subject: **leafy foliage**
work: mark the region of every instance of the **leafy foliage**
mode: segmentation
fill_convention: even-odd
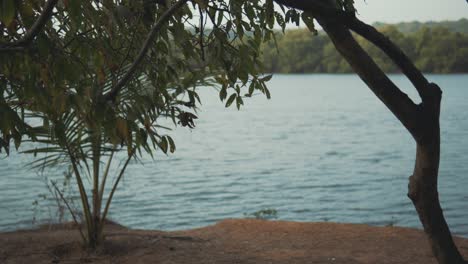
[[[168,1],[160,0],[100,0],[88,1],[26,0],[22,1],[0,0],[0,150],[9,153],[12,141],[18,150],[24,141],[31,141],[35,147],[22,152],[40,156],[33,165],[49,167],[61,164],[69,164],[79,189],[87,234],[81,233],[89,247],[96,247],[102,239],[102,231],[112,198],[130,160],[146,153],[153,156],[155,151],[172,152],[176,150],[175,142],[167,133],[168,128],[161,125],[160,119],[167,119],[184,127],[195,128],[196,108],[202,102],[197,93],[198,86],[213,86],[219,89],[219,97],[228,107],[234,105],[239,109],[244,103],[244,99],[260,92],[270,98],[266,83],[272,75],[264,75],[261,53],[264,43],[275,40],[274,27],[279,26],[284,32],[286,23],[300,24],[301,18],[311,31],[315,30],[312,16],[274,4],[274,0],[191,0]],[[114,154],[120,151],[127,152],[127,159],[115,176],[115,180],[104,207],[104,192]],[[339,9],[354,12],[353,0],[336,0]],[[86,176],[93,187],[88,191],[83,181]]]
[[[287,22],[299,23],[302,14],[294,10],[287,10],[281,6],[276,11],[272,0],[239,0],[227,1],[215,0],[173,1],[130,0],[75,1],[37,0],[21,1],[1,0],[0,25],[0,150],[9,153],[12,141],[19,150],[23,141],[32,141],[34,148],[21,151],[39,156],[33,165],[46,167],[69,164],[79,189],[87,233],[81,233],[88,246],[95,247],[102,238],[101,234],[113,195],[131,158],[147,153],[153,156],[155,151],[174,152],[176,148],[174,140],[167,134],[168,128],[161,125],[160,119],[167,119],[184,127],[195,128],[196,108],[202,102],[197,93],[197,86],[213,86],[219,89],[219,97],[228,107],[234,105],[239,109],[244,103],[244,99],[260,92],[271,98],[266,83],[272,76],[262,76],[261,45],[276,38],[273,29],[277,25],[284,30]],[[104,193],[114,152],[125,151],[128,157],[115,176],[114,184],[105,203]],[[90,179],[91,190],[85,189],[84,178]],[[312,18],[304,16],[309,27],[313,28]]]
[[[278,213],[276,209],[272,209],[268,208],[269,209],[264,209],[251,213],[244,213],[244,216],[248,218],[260,219],[265,220],[270,220],[275,219],[278,217]]]

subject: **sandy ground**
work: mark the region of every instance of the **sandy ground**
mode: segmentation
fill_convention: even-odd
[[[18,231],[0,234],[0,263],[119,263],[127,263],[131,264],[144,263],[178,264],[199,263],[207,264],[212,263],[259,263],[312,264],[333,263],[337,264],[380,263],[393,263],[436,264],[423,233],[417,230],[397,227],[373,227],[365,225],[326,223],[305,223],[243,219],[239,220],[226,220],[211,226],[187,231],[167,232],[144,230],[131,230],[115,224],[106,227],[106,242],[97,252],[88,252],[82,248],[78,232],[69,225],[55,226],[51,228],[44,227],[38,230]],[[456,238],[456,242],[465,257],[468,257],[468,239]]]

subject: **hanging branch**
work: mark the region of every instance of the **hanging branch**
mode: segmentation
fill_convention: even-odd
[[[59,0],[49,0],[46,4],[42,12],[39,17],[21,39],[11,43],[0,43],[0,52],[11,51],[19,51],[23,50],[30,44],[43,28],[50,19],[52,17],[53,11],[55,7]]]
[[[144,43],[141,48],[139,53],[127,72],[125,74],[113,88],[108,93],[104,94],[104,101],[113,101],[126,84],[130,81],[137,69],[142,62],[151,45],[157,34],[166,22],[172,17],[175,12],[185,4],[189,0],[180,0],[163,13],[163,14],[153,27],[147,37]]]
[[[418,116],[417,105],[403,92],[388,77],[375,62],[362,48],[355,40],[347,28],[334,22],[328,23],[328,21],[318,17],[320,23],[331,39],[337,49],[349,63],[354,70],[374,93],[394,114],[402,123],[412,135],[414,138],[418,137],[417,130],[417,122]]]
[[[204,36],[204,20],[203,13],[201,9],[202,8],[199,8],[200,22],[200,28],[199,41],[201,52],[201,57],[202,61],[205,61],[205,53],[203,40]]]

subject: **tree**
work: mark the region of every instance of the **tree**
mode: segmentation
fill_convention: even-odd
[[[459,263],[466,263],[454,244],[449,228],[443,215],[438,196],[437,183],[440,155],[440,130],[439,121],[442,92],[438,85],[428,81],[401,50],[391,41],[372,27],[356,18],[352,0],[343,2],[335,1],[301,1],[280,0],[276,2],[310,13],[324,29],[338,50],[364,82],[401,122],[414,138],[417,146],[415,167],[412,175],[409,179],[408,196],[413,202],[430,243],[433,253],[440,264]],[[422,100],[422,104],[416,104],[393,83],[355,40],[351,34],[350,30],[363,37],[382,50],[401,70],[413,84]]]
[[[265,84],[272,76],[261,76],[258,47],[272,36],[273,24],[264,19],[273,7],[259,1],[230,2],[180,1],[61,1],[57,0],[39,1],[0,0],[0,149],[9,152],[12,140],[17,150],[24,141],[33,141],[35,148],[23,151],[41,157],[32,164],[45,167],[69,163],[79,190],[86,232],[79,231],[89,248],[96,248],[103,239],[103,229],[113,196],[130,160],[145,154],[153,155],[156,149],[166,153],[175,151],[175,143],[160,124],[160,119],[169,119],[176,123],[193,129],[196,109],[200,101],[196,89],[200,85],[218,86],[221,100],[226,100],[226,105],[242,106],[244,98],[258,91],[270,96]],[[127,151],[127,157],[122,167],[112,173],[111,164],[119,151]],[[113,173],[116,179],[106,195],[106,183]],[[208,19],[213,24],[213,29],[204,29]],[[73,219],[78,222],[77,216],[72,212]],[[245,19],[243,9],[248,13]]]
[[[127,147],[129,159],[138,150],[143,149],[148,152],[156,148],[166,149],[171,140],[167,137],[162,137],[150,128],[157,128],[156,118],[165,115],[191,127],[195,116],[182,110],[185,103],[191,106],[195,104],[196,92],[188,88],[210,78],[220,85],[220,97],[229,107],[234,101],[239,108],[242,104],[241,87],[248,87],[248,97],[257,89],[269,96],[265,83],[270,77],[259,77],[260,64],[258,60],[260,44],[274,37],[272,30],[275,22],[284,29],[286,22],[299,23],[300,19],[314,32],[314,19],[322,26],[339,52],[375,94],[401,122],[414,138],[417,148],[415,168],[410,178],[408,195],[414,204],[437,260],[442,264],[465,263],[454,243],[440,206],[437,190],[437,182],[440,152],[440,132],[439,121],[441,90],[437,85],[428,81],[400,49],[381,33],[356,18],[352,0],[311,0],[307,1],[275,0],[282,12],[276,11],[272,0],[260,1],[193,0],[191,10],[186,6],[187,0],[181,0],[170,5],[159,1],[125,1],[117,3],[110,0],[89,2],[73,1],[63,2],[64,7],[56,6],[57,1],[50,0],[34,24],[27,21],[28,5],[20,6],[17,14],[11,0],[1,0],[8,6],[2,14],[2,43],[0,51],[14,51],[19,53],[2,55],[1,94],[3,148],[8,149],[9,139],[13,137],[17,146],[21,143],[21,135],[28,135],[39,143],[41,135],[69,158],[79,183],[80,174],[87,166],[86,160],[91,160],[93,171],[93,210],[87,218],[88,242],[92,247],[98,243],[102,219],[99,213],[99,176],[100,160],[104,153],[114,152],[119,142]],[[422,104],[416,104],[393,83],[355,40],[350,30],[368,40],[384,52],[412,82],[422,100]],[[77,61],[71,65],[79,69],[79,74],[69,73],[59,78],[58,69],[66,69],[67,62],[59,62],[63,56]],[[25,114],[47,121],[47,125],[33,127],[25,121]],[[148,35],[141,49],[133,48],[132,35]],[[193,25],[194,31],[186,31],[184,23],[191,24],[190,18],[197,10],[199,26]],[[102,50],[85,51],[81,45],[106,48]],[[170,69],[169,79],[163,76],[160,64]],[[90,212],[86,194],[82,195],[84,210]],[[212,31],[205,30],[206,18],[214,25]],[[179,97],[187,93],[191,101],[182,103]],[[17,73],[32,72],[27,77]],[[52,51],[56,57],[46,57]],[[228,98],[227,91],[234,91]]]

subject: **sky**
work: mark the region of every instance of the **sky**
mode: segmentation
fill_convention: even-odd
[[[408,22],[416,20],[423,22],[430,21],[453,20],[457,20],[461,18],[468,18],[468,0],[354,0],[360,19],[368,23],[381,22],[393,23],[400,22]]]

